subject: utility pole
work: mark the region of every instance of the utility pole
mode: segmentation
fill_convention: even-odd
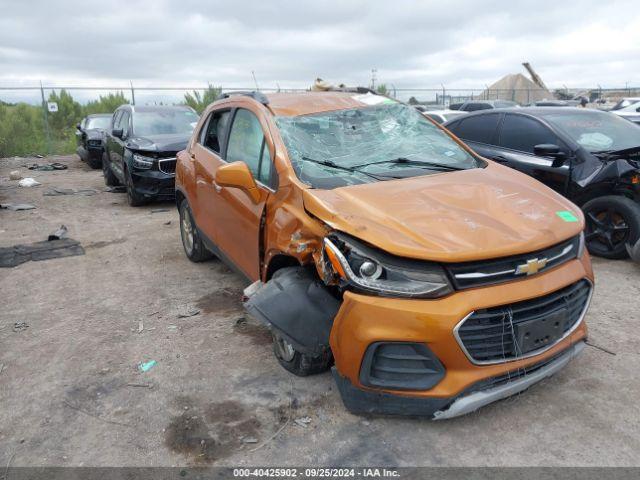
[[[136,106],[135,105],[135,96],[134,89],[131,79],[130,82],[131,91],[132,99],[132,105]]]
[[[376,68],[372,68],[371,73],[371,84],[370,82],[371,87],[369,87],[373,90],[375,90],[375,86],[377,70]]]
[[[51,153],[51,142],[49,126],[48,121],[48,107],[47,103],[45,99],[44,89],[41,80],[40,82],[40,86],[42,102],[43,116],[46,135],[47,143],[47,154],[50,155]]]

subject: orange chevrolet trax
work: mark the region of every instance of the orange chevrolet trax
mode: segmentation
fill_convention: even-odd
[[[186,149],[177,155],[176,194],[184,250],[191,261],[202,261],[216,254],[252,282],[245,291],[247,312],[268,324],[273,334],[275,355],[283,367],[298,376],[332,370],[344,403],[351,412],[431,416],[437,420],[458,416],[519,392],[562,369],[584,346],[588,331],[583,320],[593,291],[593,273],[582,235],[584,220],[579,208],[532,178],[478,156],[460,141],[409,106],[361,89],[347,91],[264,94],[257,92],[228,93],[205,110]]]

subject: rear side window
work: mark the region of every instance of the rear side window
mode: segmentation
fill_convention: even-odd
[[[559,141],[556,135],[549,129],[541,123],[531,118],[519,115],[507,114],[503,122],[500,136],[499,145],[506,148],[524,152],[533,153],[535,145],[544,144],[553,144],[558,145]]]
[[[217,153],[221,153],[225,134],[230,115],[230,111],[218,111],[212,113],[209,121],[206,125],[206,129],[201,138],[201,144],[211,150]]]
[[[257,117],[249,111],[244,109],[239,109],[235,114],[229,137],[226,155],[226,161],[231,162],[240,161],[245,162],[256,179],[264,184],[269,185],[270,161],[269,153],[265,141],[263,130]]]
[[[453,132],[456,136],[465,140],[488,144],[492,144],[498,125],[500,118],[500,114],[488,114],[486,115],[480,115],[462,119],[449,127],[449,130]]]

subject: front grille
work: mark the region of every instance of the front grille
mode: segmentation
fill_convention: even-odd
[[[455,288],[459,290],[501,283],[524,277],[533,273],[546,271],[562,264],[577,257],[580,244],[580,235],[549,248],[530,253],[485,261],[459,263],[447,265]]]
[[[443,378],[445,372],[444,368],[438,359],[425,344],[418,343],[384,342],[378,342],[369,346],[363,360],[360,375],[360,380],[363,385],[367,386],[396,389],[411,390],[426,390],[431,388]]]
[[[158,162],[158,167],[161,172],[168,174],[175,174],[176,166],[176,162],[177,162],[176,158],[168,158],[166,159],[159,159]]]
[[[468,357],[476,363],[496,363],[530,356],[546,350],[559,341],[575,328],[586,310],[592,287],[588,280],[582,280],[574,284],[545,296],[517,303],[475,311],[461,324],[456,329],[455,334]],[[518,337],[518,331],[538,328],[546,321],[552,322],[560,328],[556,336],[543,336],[541,342],[533,344],[528,348],[524,348],[524,340]],[[564,321],[560,326],[556,318],[561,313]]]

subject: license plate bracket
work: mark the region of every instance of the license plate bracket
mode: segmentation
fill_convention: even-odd
[[[517,346],[518,353],[522,354],[537,350],[554,343],[563,336],[565,324],[567,320],[567,310],[563,308],[541,318],[531,320],[514,324],[515,333],[515,337],[518,343]]]

